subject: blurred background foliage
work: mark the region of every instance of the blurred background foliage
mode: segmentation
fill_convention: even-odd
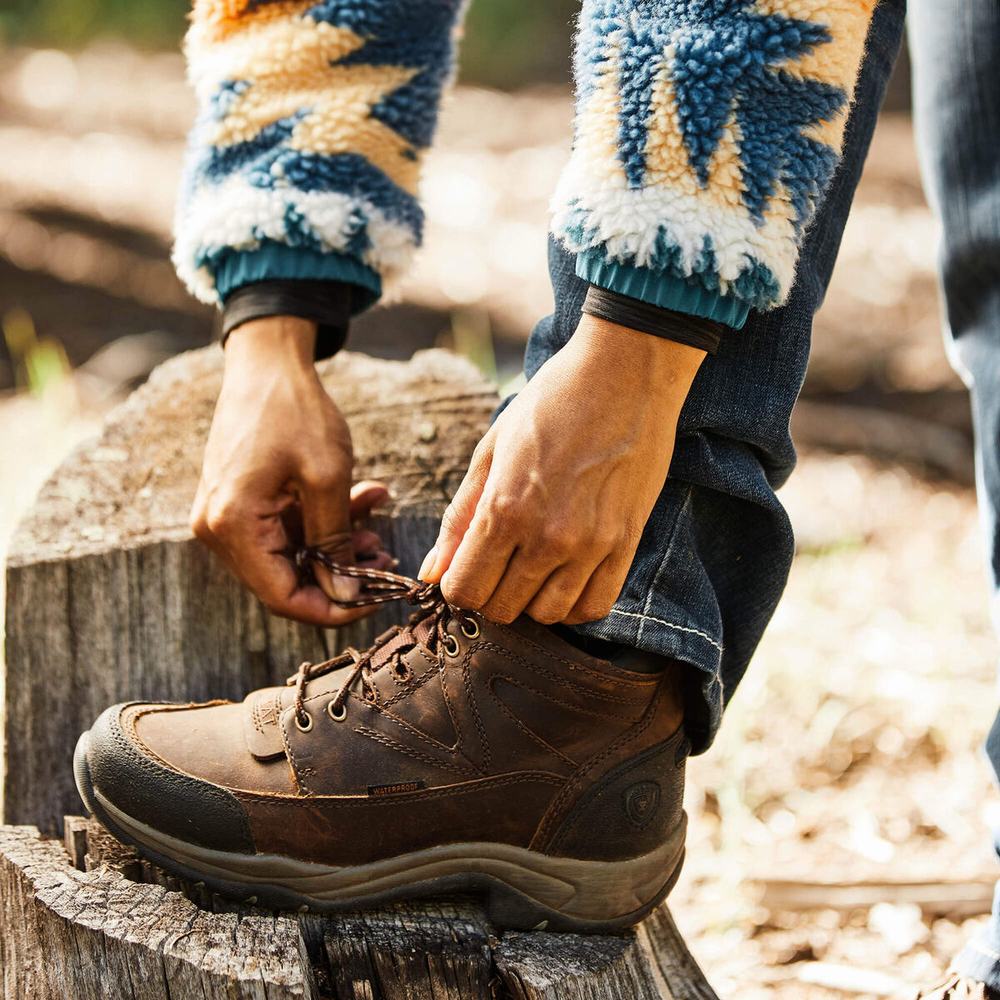
[[[562,81],[568,79],[571,26],[579,0],[475,0],[468,16],[462,52],[462,77],[467,81],[508,88],[528,83]],[[176,49],[183,33],[189,0],[5,0],[0,16],[0,43],[55,46],[63,48],[77,48],[102,37],[113,36],[145,48]]]
[[[101,36],[114,35],[140,45],[152,47],[175,47],[183,32],[188,5],[186,0],[81,0],[8,0],[4,10],[0,10],[0,29],[6,42],[16,44],[40,44],[70,47],[80,46]]]

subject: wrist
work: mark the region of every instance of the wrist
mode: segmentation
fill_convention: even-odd
[[[578,347],[597,360],[616,382],[626,384],[633,381],[656,392],[668,389],[686,395],[707,353],[704,349],[655,336],[588,314],[583,314],[572,340]]]
[[[276,365],[298,369],[313,369],[317,334],[317,322],[293,316],[274,316],[250,320],[236,327],[226,341],[224,349],[227,369],[259,364]]]

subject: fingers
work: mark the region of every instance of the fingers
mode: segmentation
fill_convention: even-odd
[[[301,586],[296,573],[283,555],[276,555],[269,564],[262,560],[260,564],[261,575],[257,577],[248,575],[245,580],[272,614],[325,628],[341,626],[360,619],[371,612],[371,608],[345,609],[332,604],[326,593],[316,585]]]
[[[350,492],[350,516],[355,520],[367,518],[375,508],[386,503],[390,497],[390,490],[385,484],[377,481],[365,480],[352,485]]]
[[[397,563],[390,553],[384,552],[382,537],[364,525],[374,509],[386,503],[390,498],[390,491],[384,484],[372,481],[363,481],[356,484],[351,488],[350,513],[354,529],[352,536],[352,549],[355,560],[371,567],[373,560],[378,560],[379,564],[376,568],[393,568]]]
[[[546,625],[564,623],[577,602],[593,573],[594,566],[571,563],[562,566],[552,573],[526,607],[525,613],[536,621]]]
[[[354,523],[365,520],[378,505],[387,502],[389,489],[381,482],[363,481],[351,486],[340,470],[327,469],[303,478],[301,500],[305,544],[321,547],[336,562],[346,565],[354,564],[359,554],[373,556],[381,547],[381,540],[375,532],[353,528]],[[322,567],[314,567],[317,581],[327,595],[338,600],[355,600],[360,593],[361,583],[355,579],[331,574]]]
[[[368,569],[395,571],[398,566],[398,560],[392,556],[392,554],[383,550],[379,550],[376,554],[369,556],[358,556],[358,565]]]
[[[447,600],[457,606],[479,611],[489,620],[508,625],[523,613],[543,624],[576,624],[606,618],[620,593],[631,560],[618,551],[602,558],[603,549],[595,546],[595,554],[578,554],[568,559],[559,547],[542,543],[516,548],[503,564],[505,550],[501,545],[494,556],[489,554],[497,536],[477,530],[478,514],[442,584]],[[465,561],[468,546],[469,562]]]
[[[324,590],[315,585],[301,585],[299,575],[287,557],[289,540],[284,521],[293,522],[301,512],[303,525],[307,516],[290,494],[283,494],[265,510],[257,510],[235,498],[212,504],[206,499],[206,491],[200,487],[192,512],[191,526],[196,536],[224,562],[227,568],[254,592],[271,613],[322,627],[335,627],[357,620],[370,613],[372,609],[343,609],[333,605]],[[350,529],[350,518],[360,519],[389,496],[384,484],[360,483],[343,502],[349,511],[348,531],[340,558],[352,563],[357,558],[370,568],[391,569],[395,565],[392,556],[383,550],[380,536],[366,528]],[[316,532],[315,521],[309,531]]]
[[[428,582],[441,582],[472,523],[489,474],[492,461],[493,432],[489,431],[478,446],[472,457],[469,468],[459,488],[444,514],[437,541],[426,557],[418,573],[419,578]]]
[[[354,558],[359,561],[373,558],[382,551],[382,539],[376,532],[366,529],[356,529],[352,535],[351,546]]]
[[[541,624],[576,624],[603,619],[609,615],[625,581],[627,566],[616,557],[610,556],[598,565],[576,562],[556,566],[528,557],[518,549],[510,560],[491,595],[480,603],[478,594],[474,593],[464,603],[448,598],[451,603],[479,611],[490,621],[508,624],[524,613]],[[463,584],[459,581],[454,588],[462,598]]]
[[[441,580],[441,590],[446,600],[456,607],[479,611],[485,605],[506,573],[514,550],[514,542],[507,536],[483,523],[489,515],[481,517],[477,514]]]
[[[317,461],[301,472],[298,482],[299,497],[301,505],[304,538],[307,545],[322,548],[335,562],[353,564],[350,468],[344,468],[343,463]],[[333,576],[320,567],[316,567],[316,578],[322,589],[333,599],[354,600],[359,592],[358,582],[350,578]]]
[[[626,559],[619,553],[612,553],[592,573],[571,609],[562,620],[566,624],[580,624],[586,622],[601,620],[609,615],[623,588],[631,561],[631,555]]]
[[[496,490],[491,479],[493,452],[491,432],[480,444],[468,471],[443,520],[439,538],[417,575],[430,582],[440,582],[444,598],[455,607],[477,610],[490,620],[508,624],[524,612],[546,624],[565,621],[571,614],[589,613],[603,606],[609,585],[598,586],[583,600],[584,594],[608,550],[603,539],[579,539],[551,517],[541,524],[538,510],[529,510],[521,498]]]
[[[283,505],[293,503],[292,497],[286,496],[276,509],[265,512],[255,511],[234,501],[221,505],[198,506],[192,520],[195,532],[257,596],[272,614],[324,627],[346,624],[363,616],[357,609],[345,610],[332,605],[324,592],[317,586],[300,586],[298,575],[287,557],[288,540],[281,518]]]
[[[489,620],[507,625],[522,614],[550,577],[559,567],[559,563],[544,559],[544,553],[530,554],[519,548],[514,553],[495,589],[479,610]]]

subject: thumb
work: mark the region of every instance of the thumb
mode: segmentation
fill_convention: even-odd
[[[353,565],[355,561],[352,526],[350,476],[335,474],[329,476],[313,477],[302,483],[300,491],[304,539],[307,545],[320,548],[336,562],[346,565]],[[315,567],[317,581],[328,597],[341,600],[352,600],[358,597],[360,581],[345,577],[332,575],[322,567]]]
[[[418,573],[420,580],[438,584],[450,565],[472,521],[489,475],[493,456],[493,436],[491,432],[477,446],[463,481],[444,514],[436,543],[428,553]]]

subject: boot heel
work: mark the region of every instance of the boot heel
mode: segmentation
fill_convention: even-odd
[[[622,931],[641,921],[667,898],[680,876],[685,856],[682,827],[674,839],[680,845],[676,856],[668,861],[658,857],[648,859],[647,874],[636,883],[636,871],[622,872],[622,866],[612,864],[602,865],[603,872],[591,871],[588,876],[574,880],[576,893],[564,908],[547,905],[535,896],[523,892],[506,882],[491,881],[487,897],[487,909],[490,920],[501,930],[542,930],[572,933],[614,933]],[[630,889],[622,879],[623,875],[632,879]],[[644,859],[633,859],[633,863]]]
[[[691,747],[682,730],[669,739],[653,746],[618,765],[603,776],[568,810],[551,837],[541,848],[546,854],[590,860],[621,861],[652,852],[670,839],[683,820],[684,768]]]

